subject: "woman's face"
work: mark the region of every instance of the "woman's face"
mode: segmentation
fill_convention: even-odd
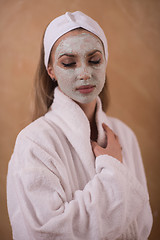
[[[77,102],[82,103],[88,103],[94,100],[99,94],[102,90],[105,82],[106,65],[104,53],[103,46],[101,42],[98,37],[91,33],[85,30],[74,30],[66,34],[59,39],[54,46],[51,55],[51,60],[52,64],[48,68],[48,72],[51,77],[56,79],[59,87],[62,92]]]

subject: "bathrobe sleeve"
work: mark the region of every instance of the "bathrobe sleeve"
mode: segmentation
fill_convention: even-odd
[[[122,239],[128,239],[128,236],[130,236],[130,239],[148,239],[152,226],[153,222],[153,219],[149,201],[145,204],[144,204],[136,219],[130,225],[126,232],[122,234]],[[133,131],[129,128],[130,134],[130,140],[131,142],[127,145],[130,146],[128,150],[130,157],[128,157],[130,162],[132,158],[132,167],[127,166],[132,170],[132,175],[134,175],[143,188],[148,195],[148,191],[146,178],[143,163],[139,146],[136,136]]]
[[[83,190],[78,190],[74,193],[71,201],[67,201],[66,193],[67,189],[61,182],[61,177],[54,163],[55,159],[57,163],[60,157],[55,151],[52,155],[40,146],[26,137],[19,136],[15,148],[12,158],[9,165],[8,176],[8,198],[10,202],[9,209],[11,222],[13,229],[14,239],[19,240],[25,240],[29,239],[44,240],[53,240],[85,239],[90,240],[107,239],[111,240],[118,239],[147,239],[150,231],[150,225],[148,228],[145,218],[148,214],[149,201],[147,191],[143,186],[128,169],[128,168],[115,159],[110,156],[106,155],[98,157],[95,162],[96,173],[92,180],[87,183]],[[19,204],[28,238],[24,233],[20,223],[21,219],[16,218],[16,213],[12,216],[14,210],[15,204]],[[143,220],[145,225],[141,227],[141,233],[137,233],[137,225]],[[125,238],[126,235],[131,237]],[[48,164],[45,164],[45,159]]]

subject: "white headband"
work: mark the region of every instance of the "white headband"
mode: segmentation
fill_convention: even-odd
[[[44,36],[44,62],[47,70],[50,53],[50,52],[54,44],[61,36],[70,31],[77,28],[82,28],[87,30],[91,32],[100,38],[104,46],[106,61],[107,63],[108,59],[108,49],[107,40],[105,35],[102,29],[97,22],[88,16],[83,13],[79,11],[75,11],[77,12],[69,13],[71,12],[66,12],[65,14],[58,17],[53,20],[47,27]]]

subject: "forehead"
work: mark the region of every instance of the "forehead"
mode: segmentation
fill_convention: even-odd
[[[53,48],[54,52],[57,55],[65,53],[63,52],[72,53],[80,52],[83,54],[84,51],[85,53],[93,50],[98,50],[102,52],[103,54],[103,46],[101,41],[98,37],[91,33],[85,30],[75,30],[70,32],[69,32],[61,37],[56,43]]]

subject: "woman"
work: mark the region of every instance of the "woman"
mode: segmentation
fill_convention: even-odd
[[[108,59],[107,41],[103,31],[95,21],[81,12],[77,11],[73,13],[67,13],[57,18],[50,23],[45,31],[42,52],[42,58],[39,65],[38,76],[36,84],[36,105],[35,118],[40,117],[28,126],[18,135],[13,155],[9,163],[7,189],[9,215],[13,232],[13,238],[26,240],[39,239],[113,239],[147,239],[151,231],[152,219],[146,182],[141,156],[136,138],[132,130],[119,120],[106,116],[102,109],[101,101],[98,95],[102,92],[104,96],[106,66]]]

